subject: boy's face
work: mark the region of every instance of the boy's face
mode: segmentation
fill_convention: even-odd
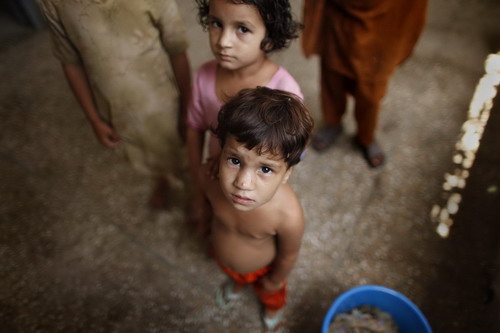
[[[292,168],[288,168],[282,156],[277,156],[266,153],[258,156],[257,149],[248,150],[244,144],[238,142],[233,135],[229,135],[222,150],[220,161],[219,176],[219,180],[222,191],[231,204],[237,209],[243,211],[249,211],[264,205],[272,199],[278,189],[282,184],[286,183],[291,172]]]
[[[244,4],[235,4],[228,0],[210,0],[209,9],[209,32],[211,49],[219,65],[224,68],[230,70],[237,70],[253,64],[265,58],[265,53],[260,46],[266,34],[266,30],[264,22],[257,8],[253,6]]]

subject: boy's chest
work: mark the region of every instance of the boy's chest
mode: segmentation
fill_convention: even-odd
[[[268,214],[261,214],[257,212],[252,212],[252,214],[248,214],[248,212],[231,212],[222,209],[218,211],[214,210],[217,227],[227,233],[237,234],[243,236],[254,239],[265,239],[273,237],[276,235],[276,228],[277,222],[275,218],[267,215]]]

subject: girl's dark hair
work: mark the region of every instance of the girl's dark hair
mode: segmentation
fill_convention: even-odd
[[[313,120],[308,110],[296,95],[288,92],[262,87],[251,89],[244,89],[221,108],[218,117],[218,127],[214,130],[223,148],[228,135],[232,135],[249,150],[257,147],[257,154],[268,153],[277,156],[282,156],[288,168],[299,162],[309,140],[314,124]]]
[[[267,53],[283,49],[288,47],[291,40],[299,37],[299,31],[304,27],[300,23],[294,20],[292,16],[290,4],[288,0],[226,0],[236,4],[244,4],[253,6],[257,8],[264,22],[266,29],[266,35],[264,39],[261,43],[261,49]],[[208,30],[209,22],[208,16],[209,14],[209,4],[210,0],[195,0],[198,6],[198,19],[204,30]]]

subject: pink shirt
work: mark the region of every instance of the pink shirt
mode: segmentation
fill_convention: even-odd
[[[196,73],[193,84],[192,97],[191,103],[188,109],[187,122],[189,127],[201,131],[205,131],[216,128],[218,122],[217,117],[222,104],[216,95],[215,89],[217,62],[214,60],[206,63],[200,67]],[[277,71],[271,79],[265,86],[272,89],[279,89],[293,93],[303,99],[303,95],[298,84],[295,80],[283,67],[279,67]],[[209,145],[209,155],[220,152],[220,146],[217,138],[211,133]]]

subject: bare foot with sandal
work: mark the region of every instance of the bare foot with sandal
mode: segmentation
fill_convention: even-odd
[[[334,126],[325,126],[318,131],[313,137],[312,141],[312,145],[315,150],[319,152],[323,152],[324,151],[335,143],[340,135],[342,134],[343,130],[342,125],[336,125]]]
[[[360,150],[364,158],[368,164],[372,168],[377,168],[384,164],[385,160],[385,155],[381,148],[379,144],[375,141],[368,145],[364,145],[355,137],[354,142],[355,146]]]

